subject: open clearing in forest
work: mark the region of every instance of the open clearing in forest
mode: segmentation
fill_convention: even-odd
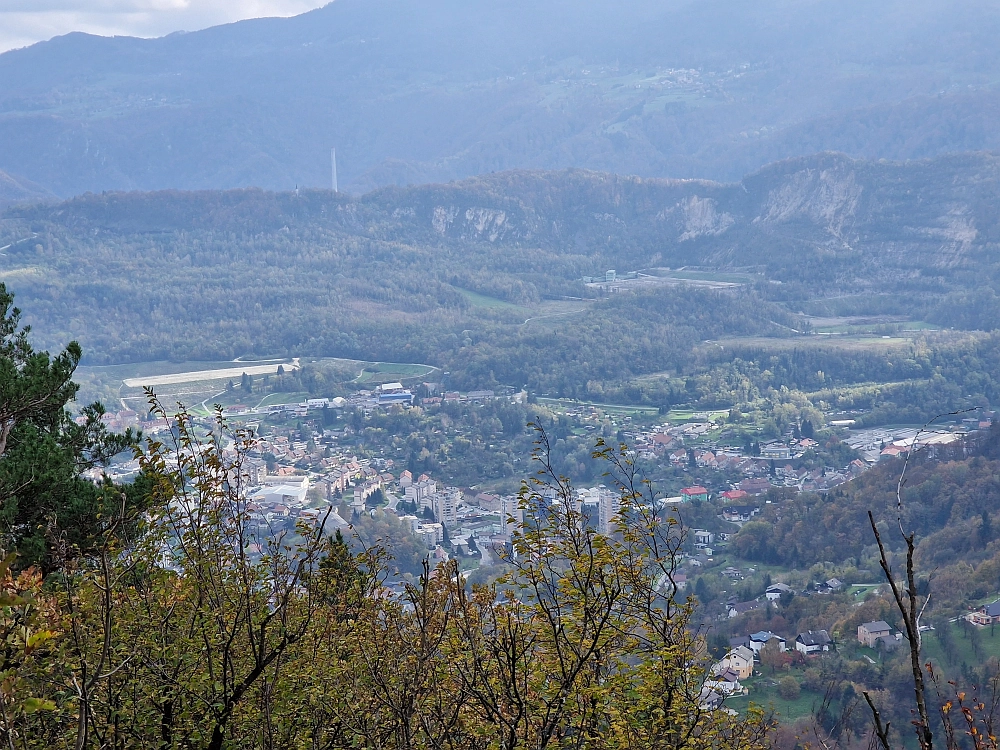
[[[376,362],[378,363],[358,363],[363,365],[362,371],[353,382],[359,385],[371,386],[394,381],[402,381],[410,379],[426,377],[438,371],[436,367],[424,364],[392,363]]]
[[[739,337],[719,339],[704,343],[697,348],[704,350],[710,348],[737,349],[756,348],[775,351],[783,351],[792,349],[811,348],[842,349],[846,351],[864,351],[884,349],[897,349],[911,345],[913,341],[910,337],[894,336],[868,336],[864,335],[850,336],[839,336],[809,335],[783,338],[759,337]]]
[[[528,312],[528,308],[503,300],[459,287],[452,287],[461,294],[475,307],[491,309],[507,309]]]
[[[276,375],[280,366],[286,371],[298,369],[298,359],[288,362],[281,362],[263,365],[246,365],[221,369],[202,370],[124,379],[123,384],[128,388],[149,387],[216,380],[223,380],[239,378],[244,374],[253,375]]]

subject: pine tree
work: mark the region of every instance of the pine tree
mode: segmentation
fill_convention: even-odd
[[[35,352],[28,340],[29,328],[20,324],[21,311],[13,305],[13,296],[0,282],[0,524],[3,547],[18,554],[18,565],[41,564],[47,571],[61,564],[61,558],[87,551],[109,518],[120,512],[124,492],[127,513],[143,505],[147,487],[143,475],[133,484],[120,489],[107,481],[98,486],[80,476],[84,470],[105,464],[111,457],[134,444],[137,436],[129,430],[123,435],[110,434],[103,423],[104,407],[96,402],[81,409],[82,425],[75,421],[67,408],[80,388],[71,378],[83,354],[78,342],[70,342],[64,351],[52,358],[47,352]],[[48,541],[60,537],[67,543],[56,557]]]

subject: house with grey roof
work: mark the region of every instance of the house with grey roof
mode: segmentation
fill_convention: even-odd
[[[871,648],[875,648],[877,640],[891,635],[891,627],[884,621],[881,620],[862,624],[858,626],[858,641],[863,644]]]
[[[795,646],[796,650],[807,655],[816,653],[829,651],[833,642],[826,630],[822,630],[814,631],[810,630],[806,632],[801,633],[796,637]]]

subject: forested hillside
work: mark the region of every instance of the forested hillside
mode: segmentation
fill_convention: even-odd
[[[132,189],[330,186],[330,148],[338,148],[342,188],[360,192],[382,185],[441,181],[508,169],[581,167],[652,177],[735,179],[771,161],[831,149],[864,158],[912,159],[970,150],[1000,148],[996,127],[998,62],[993,53],[1000,17],[993,4],[968,2],[825,0],[809,2],[718,0],[632,0],[459,2],[455,0],[341,0],[292,19],[260,19],[152,40],[73,34],[0,56],[0,167],[66,197],[89,190]]]
[[[907,466],[902,494],[902,527],[917,534],[916,562],[920,570],[929,576],[937,614],[959,614],[964,604],[995,593],[1000,582],[1000,529],[994,527],[994,519],[1000,517],[1000,483],[996,480],[1000,467],[1000,426],[994,425],[989,434],[963,452],[959,447],[929,460],[926,453],[915,455]],[[818,565],[832,565],[854,577],[878,577],[877,549],[867,513],[872,510],[891,550],[905,553],[903,538],[892,530],[898,526],[896,489],[904,466],[902,459],[887,461],[848,484],[823,494],[804,493],[782,497],[780,504],[767,505],[760,519],[744,525],[733,541],[733,551],[744,559],[802,570]]]
[[[788,299],[801,285],[830,294],[836,292],[939,291],[974,286],[992,267],[991,251],[1000,236],[1000,224],[992,208],[1000,191],[1000,161],[988,154],[971,154],[903,164],[862,162],[831,153],[775,163],[735,184],[643,179],[583,171],[502,173],[451,184],[385,189],[357,198],[320,191],[277,193],[254,191],[89,194],[57,206],[8,211],[5,232],[29,231],[32,221],[50,225],[52,230],[115,237],[117,242],[166,241],[176,248],[189,236],[228,233],[230,243],[277,238],[287,245],[322,239],[337,246],[347,239],[377,244],[383,256],[402,244],[434,250],[436,263],[454,271],[454,253],[491,253],[502,246],[506,258],[488,262],[508,274],[528,276],[541,293],[582,289],[562,284],[581,275],[602,273],[608,264],[620,270],[690,265],[758,268],[770,278],[797,285],[781,292]]]
[[[10,205],[32,203],[47,200],[54,200],[55,196],[39,186],[23,179],[15,178],[8,174],[0,171],[0,210]]]
[[[325,192],[269,193],[258,191],[89,194],[61,204],[9,209],[0,224],[3,275],[25,301],[44,345],[73,338],[83,342],[90,362],[209,359],[282,354],[430,363],[452,372],[457,386],[528,386],[534,392],[659,404],[693,403],[714,408],[749,402],[782,385],[839,407],[870,409],[869,419],[918,418],[930,408],[994,396],[989,364],[996,350],[993,340],[922,327],[992,330],[1000,325],[994,202],[1000,194],[999,163],[988,155],[953,157],[908,165],[860,163],[831,154],[769,166],[735,185],[625,178],[589,172],[505,173],[448,185],[390,188],[357,198]],[[886,343],[816,335],[807,314],[868,316],[891,335],[917,320],[916,331]],[[607,268],[641,275],[609,284],[584,284],[584,276],[603,277]]]
[[[762,333],[788,335],[802,329],[796,313],[886,315],[969,329],[991,330],[1000,324],[995,246],[1000,229],[993,206],[1000,195],[1000,164],[990,155],[972,155],[904,165],[857,162],[834,154],[772,165],[737,184],[646,180],[579,171],[504,173],[456,184],[387,189],[356,198],[324,192],[268,193],[262,191],[122,193],[83,196],[59,205],[10,209],[0,224],[0,243],[13,245],[2,260],[5,275],[31,303],[30,311],[52,337],[79,337],[97,360],[192,358],[278,353],[340,354],[412,361],[456,356],[464,340],[519,341],[538,333],[523,321],[545,314],[538,306],[547,299],[601,299],[611,290],[643,292],[548,321],[572,326],[611,315],[626,328],[641,319],[655,341],[659,327],[687,326],[694,337],[655,343],[673,352],[668,359],[645,358],[651,371],[671,366],[695,340]],[[674,267],[742,271],[703,293],[690,302],[669,285],[705,283],[696,275],[666,279]],[[580,282],[585,275],[603,276],[605,269],[644,271],[642,283],[597,287]],[[732,308],[745,296],[771,301],[746,318]],[[682,305],[688,316],[668,315],[671,305]],[[650,321],[645,309],[660,311],[659,320]]]

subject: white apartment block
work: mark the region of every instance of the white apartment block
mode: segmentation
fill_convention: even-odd
[[[519,506],[519,498],[516,496],[505,496],[500,499],[500,506],[499,511],[501,522],[500,532],[506,541],[510,541],[513,537],[514,533],[520,529],[523,522],[523,511]]]
[[[446,526],[452,527],[458,524],[458,507],[461,503],[462,499],[462,494],[460,489],[454,488],[447,488],[439,492],[434,493],[429,499],[432,511],[437,522]]]
[[[599,505],[598,530],[605,535],[610,535],[616,531],[616,523],[621,511],[621,496],[616,492],[601,486],[599,494]]]

